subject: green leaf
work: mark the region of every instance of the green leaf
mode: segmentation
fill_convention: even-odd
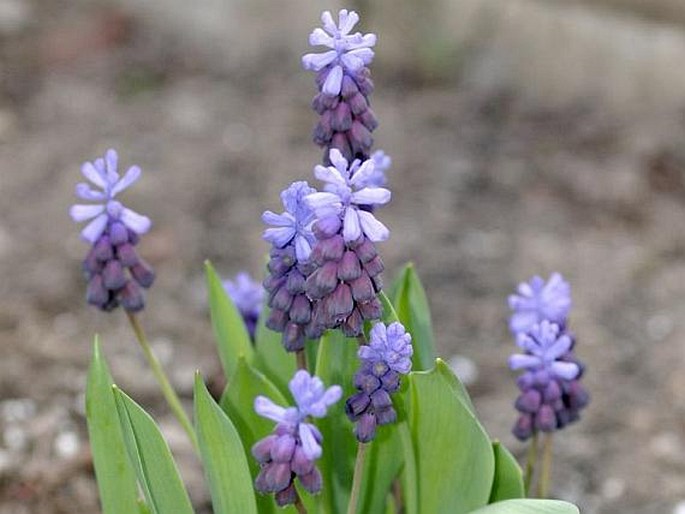
[[[401,479],[403,498],[406,514],[419,514],[418,483],[419,485],[416,463],[416,456],[411,433],[407,421],[397,424],[397,429],[401,442],[404,465],[402,470]]]
[[[126,446],[130,460],[135,468],[139,483],[142,488],[150,510],[152,514],[192,514],[193,510],[188,496],[178,472],[167,444],[152,418],[137,404],[129,397],[119,389],[114,387],[114,395]]]
[[[383,314],[382,321],[387,324],[394,322],[399,321],[399,319],[394,307],[390,300],[382,290],[379,294],[379,299],[381,303],[383,310]]]
[[[575,506],[567,502],[552,500],[526,499],[517,499],[515,500],[510,500],[494,503],[474,511],[470,514],[579,514],[579,509]]]
[[[393,482],[399,475],[403,463],[402,444],[396,424],[384,427],[379,427],[376,438],[370,443],[363,473],[362,488],[360,496],[359,511],[368,514],[384,514]]]
[[[408,263],[401,273],[394,290],[393,303],[399,319],[411,334],[414,349],[413,364],[413,370],[427,370],[432,367],[436,357],[435,344],[429,307],[425,291],[412,264]]]
[[[353,426],[344,411],[344,399],[329,408],[327,417],[318,420],[317,425],[323,436],[323,454],[319,462],[323,480],[322,501],[329,512],[346,512],[353,475],[354,462],[357,449],[357,442],[353,432]],[[357,354],[358,344],[356,339],[346,337],[338,330],[326,332],[320,341],[316,367],[316,375],[321,378],[326,387],[337,384],[343,388],[343,399],[348,397],[355,392],[351,378],[359,365]]]
[[[238,358],[242,356],[252,363],[254,352],[250,338],[241,315],[226,292],[220,278],[209,261],[205,261],[205,267],[209,301],[211,321],[218,347],[219,356],[227,379],[232,376],[237,364]]]
[[[494,456],[490,440],[475,416],[456,391],[454,385],[456,379],[450,369],[438,358],[435,368],[428,372],[414,372],[410,374],[411,406],[409,421],[416,458],[416,468],[418,484],[418,512],[436,514],[457,514],[466,513],[487,503],[492,486],[494,470]]]
[[[244,358],[239,358],[236,370],[220,400],[220,406],[229,417],[236,429],[248,456],[248,463],[252,479],[256,478],[260,468],[258,463],[250,454],[252,446],[259,440],[271,433],[274,427],[274,422],[257,415],[254,409],[254,400],[256,396],[261,395],[268,397],[277,404],[287,406],[288,403],[279,389],[260,372],[250,365]],[[257,495],[258,512],[266,514],[276,512],[276,506],[272,496]]]
[[[489,503],[493,503],[504,500],[521,498],[525,498],[524,483],[521,469],[514,457],[511,454],[499,441],[493,441],[493,448],[495,459],[495,470],[493,486],[490,494]]]
[[[256,329],[255,342],[255,348],[256,356],[254,365],[268,377],[281,391],[287,391],[287,385],[293,376],[296,370],[296,363],[294,354],[286,352],[282,343],[282,334],[272,331],[265,326],[265,322],[269,315],[269,309],[267,305],[263,305],[262,312]]]
[[[99,340],[96,335],[93,348],[93,355],[88,374],[86,389],[86,417],[93,460],[102,507],[104,514],[117,514],[137,511],[139,502],[135,472],[129,461],[112,391],[112,379],[107,364],[101,352]]]
[[[194,398],[195,406],[195,420],[200,450],[211,493],[214,514],[257,514],[257,509],[252,479],[244,449],[238,433],[226,415],[211,397],[198,372],[195,378]]]

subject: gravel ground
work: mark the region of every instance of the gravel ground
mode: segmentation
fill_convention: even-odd
[[[159,274],[142,321],[185,400],[190,400],[194,369],[213,374],[218,366],[207,316],[201,263],[208,257],[227,276],[243,268],[255,273],[267,248],[260,238],[260,212],[278,208],[277,193],[292,180],[308,178],[321,153],[308,139],[315,117],[307,107],[314,90],[311,76],[299,70],[298,55],[279,50],[276,37],[251,65],[229,66],[133,10],[106,3],[1,1],[0,16],[0,287],[0,514],[97,513],[97,496],[88,457],[82,395],[93,333],[100,333],[117,382],[157,416],[177,454],[194,500],[203,513],[208,501],[201,473],[172,418],[168,415],[121,313],[104,315],[84,306],[79,260],[86,251],[67,215],[80,163],[114,145],[124,163],[140,163],[145,177],[125,198],[132,207],[153,217],[156,226],[140,247]],[[685,167],[683,110],[640,118],[607,111],[590,101],[555,109],[541,107],[527,96],[495,87],[476,87],[467,80],[434,83],[417,80],[384,62],[380,46],[373,103],[381,123],[376,142],[395,160],[390,176],[394,202],[380,215],[394,233],[382,249],[390,273],[408,259],[416,263],[429,295],[441,354],[465,356],[479,372],[469,387],[488,431],[521,455],[526,449],[511,438],[513,377],[504,364],[513,347],[506,330],[506,296],[520,279],[559,270],[572,282],[575,305],[571,322],[579,338],[578,354],[588,365],[587,383],[594,400],[582,422],[557,437],[554,495],[579,503],[585,514],[675,512],[685,497],[685,377],[681,371],[685,362]]]

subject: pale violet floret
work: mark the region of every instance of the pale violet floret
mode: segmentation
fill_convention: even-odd
[[[297,259],[301,262],[305,262],[309,257],[315,240],[311,227],[314,217],[314,212],[304,200],[305,197],[315,192],[315,189],[310,187],[306,181],[298,181],[291,185],[281,193],[281,198],[285,211],[279,214],[266,210],[262,216],[263,223],[272,226],[266,229],[263,234],[264,239],[279,248],[283,248],[292,242],[294,243]]]
[[[336,24],[330,11],[323,12],[321,19],[324,28],[317,28],[310,34],[309,43],[313,46],[324,46],[332,49],[322,53],[310,53],[303,56],[302,63],[305,69],[318,72],[328,67],[329,72],[322,87],[324,93],[333,96],[338,95],[341,90],[343,75],[347,73],[353,76],[361,69],[371,63],[375,54],[371,48],[376,44],[377,38],[375,34],[367,34],[363,35],[359,32],[350,33],[359,20],[357,12],[341,9],[338,16],[338,23]]]
[[[387,180],[386,173],[392,165],[392,159],[382,150],[376,150],[370,157],[374,164],[374,173],[368,178],[367,183],[368,186],[381,187],[387,185]]]
[[[557,378],[567,380],[574,380],[580,373],[580,368],[577,363],[558,360],[570,351],[573,345],[573,339],[569,334],[562,332],[558,325],[545,320],[535,325],[526,333],[517,333],[517,345],[527,353],[523,354],[514,354],[509,358],[509,367],[514,370],[524,369],[539,374],[539,380],[544,381]]]
[[[106,153],[104,158],[99,158],[92,162],[87,162],[82,165],[81,171],[83,175],[91,184],[85,183],[79,183],[76,187],[76,195],[83,200],[98,202],[93,204],[76,204],[71,207],[69,213],[73,220],[77,222],[90,221],[82,231],[80,236],[89,243],[95,243],[106,229],[109,221],[119,221],[131,230],[139,235],[147,232],[151,225],[150,219],[123,206],[115,197],[139,179],[141,174],[141,169],[137,166],[131,166],[121,178],[118,172],[118,158],[116,150],[110,149]]]
[[[364,235],[371,241],[376,242],[387,240],[389,236],[389,230],[367,210],[360,209],[360,206],[376,206],[388,203],[391,198],[391,192],[384,188],[367,186],[369,177],[373,175],[375,163],[370,158],[357,166],[348,166],[348,162],[342,155],[339,150],[334,148],[330,152],[329,156],[332,166],[317,165],[314,169],[315,176],[326,184],[324,192],[318,192],[308,195],[304,201],[314,210],[316,217],[320,219],[331,216],[339,216],[343,221],[343,237],[346,242],[354,242]]]
[[[308,416],[319,418],[325,417],[328,408],[339,400],[342,395],[342,388],[336,384],[326,389],[320,378],[310,375],[306,370],[298,370],[288,385],[296,404],[296,407],[284,407],[276,404],[268,398],[263,396],[256,396],[254,404],[255,411],[261,416],[272,420],[288,428],[296,431],[302,443],[303,450],[307,458],[316,459],[320,457],[322,451],[319,441],[323,440],[317,428],[312,424],[305,421]]]
[[[411,358],[413,354],[412,339],[410,334],[406,332],[404,326],[398,322],[394,322],[387,326],[382,323],[376,323],[370,331],[370,340],[368,345],[361,346],[358,351],[358,355],[361,360],[371,364],[381,362],[385,364],[392,370],[402,374],[407,374],[411,370],[412,364]]]
[[[553,273],[546,283],[542,277],[536,276],[529,280],[518,285],[516,294],[510,296],[508,300],[509,306],[513,312],[510,319],[510,328],[513,333],[525,332],[538,323],[547,320],[564,327],[571,307],[571,301],[570,284],[558,273]]]

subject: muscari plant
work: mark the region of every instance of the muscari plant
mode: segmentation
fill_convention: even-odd
[[[282,213],[264,212],[264,238],[271,246],[264,282],[258,285],[245,274],[223,283],[210,262],[205,263],[211,320],[227,385],[218,403],[211,397],[199,372],[195,378],[193,423],[190,419],[146,338],[139,316],[144,307],[143,289],[151,287],[155,275],[134,248],[152,224],[149,219],[125,207],[116,197],[139,178],[141,171],[135,165],[120,177],[115,150],[81,168],[90,184],[78,184],[76,194],[91,204],[74,206],[69,213],[76,222],[88,221],[81,237],[91,246],[82,266],[88,283],[87,302],[107,312],[122,307],[166,399],[204,465],[215,514],[273,513],[279,511],[304,513],[509,514],[573,514],[577,508],[565,502],[526,498],[521,468],[506,448],[488,436],[462,383],[436,354],[426,294],[412,265],[405,265],[387,291],[380,277],[384,269],[377,244],[388,239],[391,231],[377,218],[378,209],[392,198],[385,176],[391,159],[381,151],[372,152],[372,133],[378,123],[369,103],[373,87],[369,69],[377,36],[352,32],[359,19],[357,13],[340,10],[337,23],[329,12],[322,13],[322,25],[310,34],[310,43],[328,50],[303,56],[303,67],[316,73],[318,92],[312,104],[319,117],[313,140],[324,149],[322,164],[313,167],[321,190],[299,180],[281,192]],[[190,514],[194,511],[168,446],[152,416],[114,384],[97,337],[86,390],[87,422],[103,512],[107,514]],[[532,438],[536,449],[538,432],[550,433],[575,420],[588,398],[578,381],[583,368],[573,355],[574,337],[567,331],[568,285],[556,274],[546,285],[536,278],[511,298],[511,328],[522,351],[510,359],[511,368],[525,370],[518,382],[521,394],[515,405],[521,414],[513,433],[522,440]]]

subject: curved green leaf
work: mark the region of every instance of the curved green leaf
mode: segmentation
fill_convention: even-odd
[[[211,492],[214,514],[257,514],[254,489],[246,455],[238,433],[226,415],[210,396],[198,372],[195,378],[194,398],[195,404],[195,421],[201,455]]]
[[[525,498],[524,483],[521,469],[514,457],[511,454],[499,441],[493,441],[493,448],[495,459],[495,469],[494,480],[489,500],[489,504],[504,500],[521,498]]]
[[[427,370],[432,367],[436,357],[434,337],[429,306],[425,291],[420,281],[412,263],[408,263],[402,271],[393,288],[393,303],[399,319],[411,334],[414,348],[413,369],[420,370]]]
[[[114,396],[125,443],[131,463],[132,463],[152,514],[193,514],[193,510],[188,496],[178,472],[167,444],[152,418],[137,404],[118,388],[114,387]]]
[[[409,421],[416,458],[416,468],[418,483],[418,512],[436,514],[457,514],[466,513],[487,503],[492,486],[494,470],[494,457],[490,440],[481,425],[456,391],[454,386],[455,378],[450,369],[438,358],[435,368],[428,372],[414,372],[410,374],[411,406]]]
[[[106,362],[101,353],[99,340],[96,335],[93,347],[93,355],[88,374],[86,389],[86,413],[88,430],[95,471],[102,507],[104,514],[119,514],[123,512],[137,512],[139,503],[135,472],[129,461],[112,391],[112,379]]]
[[[403,463],[402,443],[396,424],[385,427],[380,427],[375,439],[370,443],[364,468],[360,498],[359,511],[368,514],[385,514],[388,497],[394,480],[399,476]]]
[[[509,500],[495,503],[471,512],[470,514],[579,514],[579,509],[575,506],[567,502],[552,500],[524,499],[518,499],[516,500]]]
[[[255,367],[261,371],[282,391],[287,391],[287,385],[294,374],[296,370],[296,362],[294,354],[286,352],[282,343],[282,334],[272,331],[265,326],[265,322],[269,315],[269,307],[265,304],[262,309],[256,330],[255,339],[255,351],[256,355],[254,363]]]
[[[209,301],[211,322],[217,343],[219,356],[227,379],[233,375],[239,357],[242,356],[252,363],[254,352],[251,340],[241,316],[225,290],[220,278],[209,261],[205,261],[205,267]]]
[[[326,417],[316,421],[324,439],[323,454],[319,462],[323,478],[322,500],[329,512],[346,512],[352,480],[357,443],[353,433],[353,426],[344,412],[344,401],[342,400],[330,408]],[[336,384],[343,386],[343,400],[355,392],[351,378],[359,365],[357,355],[358,344],[356,339],[347,338],[338,330],[326,332],[320,340],[316,366],[316,373],[327,387]]]

